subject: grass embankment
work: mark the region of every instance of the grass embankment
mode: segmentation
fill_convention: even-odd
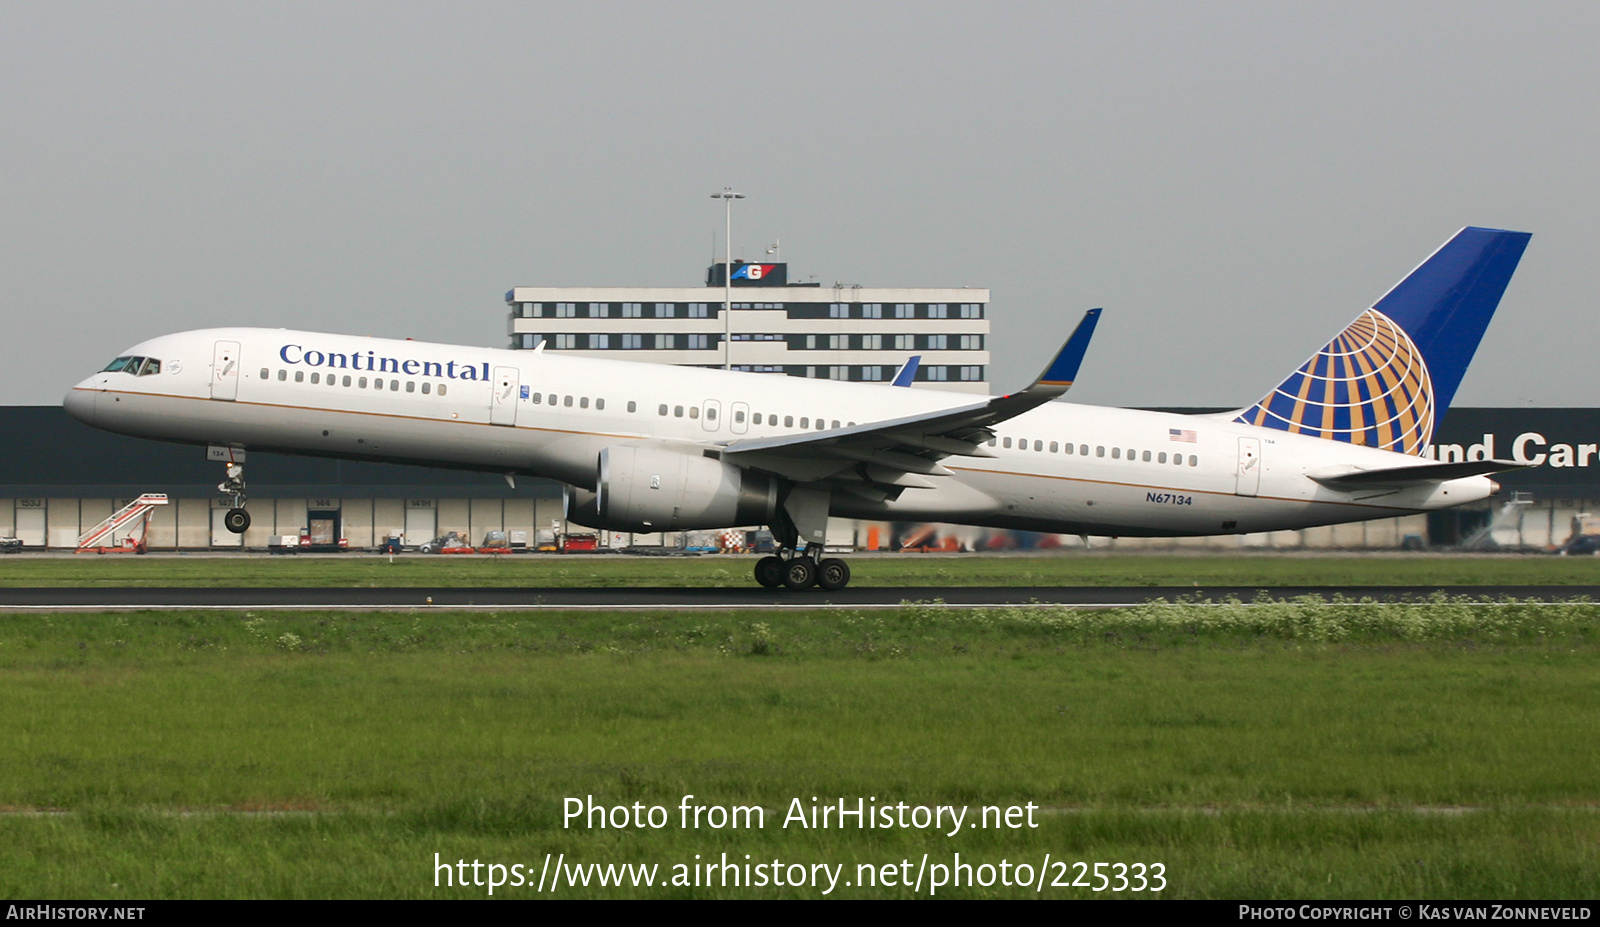
[[[660,863],[663,882],[676,864],[719,860],[844,865],[853,882],[856,863],[930,863],[1070,860],[1164,864],[1168,897],[1587,897],[1600,877],[1600,715],[1591,710],[1599,694],[1600,606],[1296,603],[1246,608],[1195,604],[1092,613],[1046,610],[961,612],[916,605],[897,612],[697,615],[280,613],[245,617],[187,613],[0,616],[0,806],[68,814],[0,816],[0,893],[13,897],[474,897],[485,889],[435,888],[434,857],[522,864],[535,882],[547,851],[579,863]],[[792,799],[973,806],[1042,805],[1036,827],[1009,829],[805,830],[782,822]],[[614,830],[562,826],[562,799],[591,795],[601,803],[671,808],[670,827]],[[696,804],[763,806],[763,829],[679,829],[676,808],[688,793]],[[817,888],[590,888],[561,895],[819,896]],[[841,885],[831,895],[908,896],[912,889]],[[997,885],[942,889],[941,895],[1033,894]],[[1046,884],[1044,897],[1095,894]]]
[[[32,557],[25,555],[0,558],[0,586],[152,587],[175,586],[298,587],[609,587],[621,584],[644,587],[712,587],[749,585],[755,558],[746,556],[657,557],[536,555],[462,556],[401,555],[394,558],[350,554],[271,557],[187,556]],[[854,585],[915,588],[953,586],[1217,586],[1242,587],[1345,585],[1592,585],[1600,583],[1600,561],[1590,558],[1448,555],[1307,556],[1299,555],[1185,555],[1065,553],[1053,555],[861,555],[850,557]]]

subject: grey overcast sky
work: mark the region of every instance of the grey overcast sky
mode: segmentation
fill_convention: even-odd
[[[981,286],[992,290],[992,382],[1002,390],[1030,380],[1087,307],[1106,312],[1071,399],[1106,405],[1244,405],[1256,399],[1464,224],[1530,230],[1535,237],[1455,401],[1464,405],[1600,405],[1597,369],[1600,214],[1600,5],[1592,2],[1044,3],[833,2],[311,3],[9,2],[0,5],[0,353],[0,404],[48,404],[131,343],[168,331],[239,323],[503,346],[506,290],[515,285],[699,285],[723,211],[708,195],[729,184],[749,197],[735,206],[734,252],[754,258],[776,237],[795,278],[876,286]]]

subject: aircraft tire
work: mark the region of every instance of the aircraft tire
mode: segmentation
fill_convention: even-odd
[[[838,591],[848,585],[852,573],[847,563],[841,559],[835,558],[821,560],[817,567],[817,585],[827,591]]]
[[[766,588],[775,588],[784,584],[784,564],[780,557],[773,556],[766,556],[757,561],[754,568],[754,577],[759,585]]]
[[[791,590],[803,590],[815,585],[817,578],[817,570],[813,561],[808,558],[797,557],[790,560],[784,565],[783,584]]]
[[[228,511],[224,518],[224,524],[228,531],[235,534],[244,534],[252,522],[248,511],[242,508],[235,508]]]

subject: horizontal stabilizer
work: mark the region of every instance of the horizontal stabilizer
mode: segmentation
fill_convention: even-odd
[[[1462,462],[1428,463],[1373,470],[1335,468],[1309,472],[1307,476],[1316,482],[1335,488],[1396,487],[1438,482],[1525,468],[1527,464],[1501,460],[1483,460]]]

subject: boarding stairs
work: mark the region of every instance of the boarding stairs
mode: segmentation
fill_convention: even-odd
[[[1533,503],[1532,493],[1514,491],[1511,498],[1505,501],[1498,512],[1484,525],[1461,543],[1460,548],[1468,550],[1490,549],[1498,546],[1493,534],[1500,528],[1516,528],[1520,523],[1523,511]]]
[[[144,493],[81,536],[78,543],[76,553],[144,553],[150,517],[155,506],[170,504],[167,494]],[[127,528],[120,544],[114,544],[116,533]]]

